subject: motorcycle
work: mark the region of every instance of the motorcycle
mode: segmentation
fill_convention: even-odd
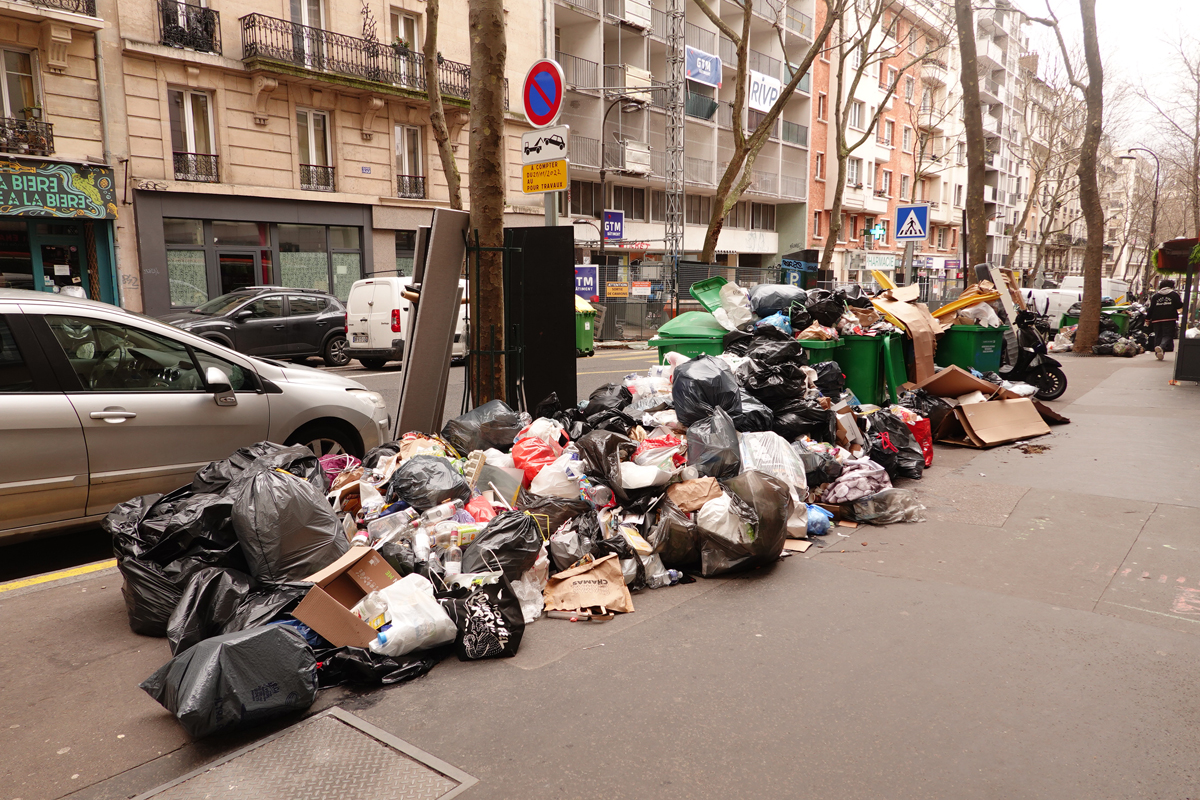
[[[1016,319],[1016,334],[1015,363],[1013,363],[1009,348],[1005,348],[1004,357],[1005,364],[1000,367],[999,374],[1007,381],[1029,383],[1037,388],[1036,399],[1048,401],[1057,399],[1065,393],[1067,386],[1067,378],[1061,367],[1061,363],[1049,356],[1047,344],[1051,331],[1047,317],[1028,310],[1019,310]]]

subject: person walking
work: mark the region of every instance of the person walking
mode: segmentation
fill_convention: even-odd
[[[1182,299],[1175,289],[1175,282],[1170,279],[1162,279],[1159,284],[1159,289],[1149,298],[1148,320],[1154,340],[1154,350],[1157,360],[1164,360],[1164,352],[1173,352],[1177,329],[1177,316],[1183,305]]]

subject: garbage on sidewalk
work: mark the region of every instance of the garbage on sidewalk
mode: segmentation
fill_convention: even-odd
[[[317,460],[308,450],[262,442],[200,469],[190,484],[166,495],[136,498],[113,509],[104,522],[118,556],[131,628],[138,633],[169,637],[175,657],[144,684],[197,737],[310,705],[317,686],[393,684],[418,677],[452,654],[464,661],[513,656],[540,617],[598,623],[635,611],[635,595],[705,578],[766,568],[828,535],[839,525],[920,522],[923,509],[905,482],[920,479],[934,460],[934,440],[980,447],[1044,434],[1053,412],[1010,389],[955,367],[929,370],[917,384],[887,377],[895,402],[863,400],[846,372],[859,350],[846,351],[847,367],[801,336],[815,327],[867,341],[896,335],[899,321],[911,333],[933,330],[938,323],[902,289],[872,300],[859,290],[834,292],[767,286],[748,293],[726,283],[719,291],[726,322],[745,320],[722,339],[717,354],[666,353],[668,362],[599,389],[575,408],[563,408],[554,395],[537,405],[535,418],[495,400],[447,423],[440,433],[412,431],[355,459]]]

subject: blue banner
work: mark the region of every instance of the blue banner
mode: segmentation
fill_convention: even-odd
[[[623,239],[623,231],[624,211],[613,211],[605,210],[603,216],[603,229],[605,241],[619,241]]]
[[[722,78],[722,63],[719,57],[686,45],[686,76],[688,80],[717,88],[721,88]]]

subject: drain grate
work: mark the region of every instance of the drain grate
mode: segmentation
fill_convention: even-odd
[[[476,779],[336,707],[234,753],[217,762],[142,795],[137,800],[198,800],[233,797],[243,800],[359,800],[376,800],[380,797],[431,800],[453,797],[476,783]]]

